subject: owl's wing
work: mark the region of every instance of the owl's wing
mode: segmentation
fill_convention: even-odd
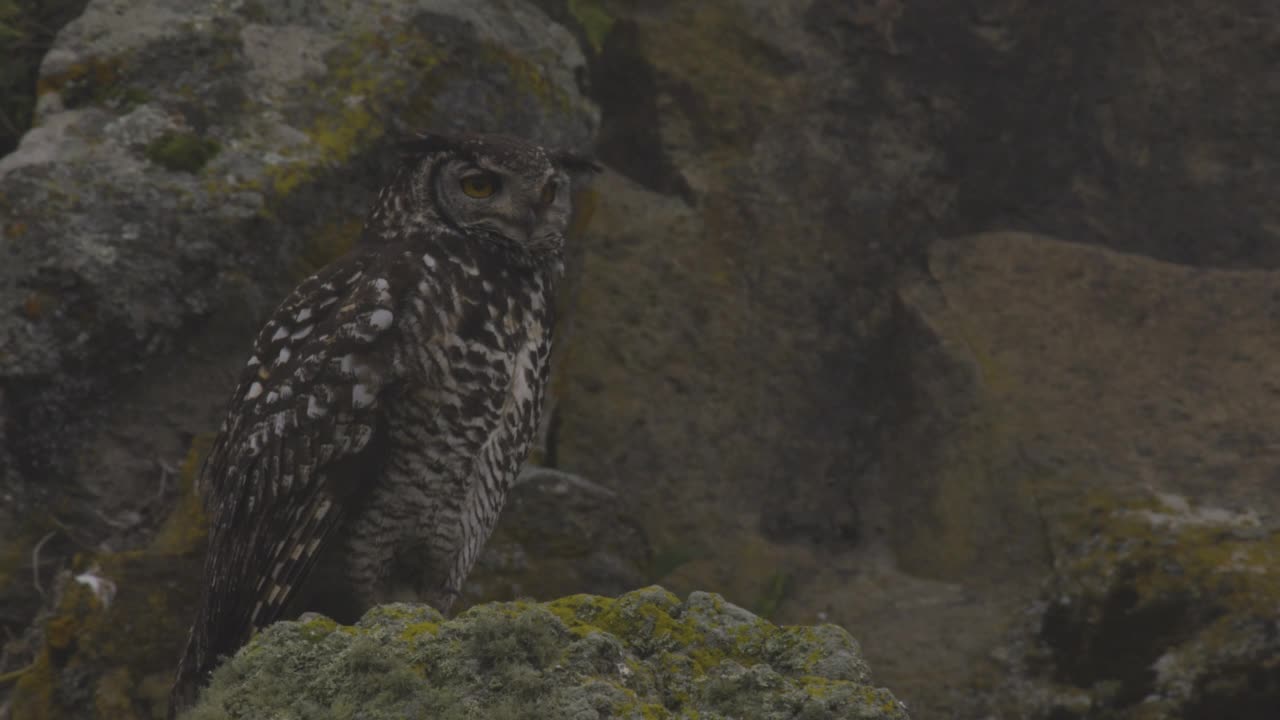
[[[325,538],[340,520],[350,495],[377,472],[381,454],[372,451],[380,432],[381,407],[389,386],[397,381],[395,299],[405,280],[388,271],[395,266],[373,252],[358,252],[341,259],[302,283],[280,306],[258,336],[222,428],[202,469],[201,483],[209,512],[211,531],[205,570],[206,589],[184,662],[195,661],[189,672],[203,674],[220,654],[230,654],[255,630],[276,620],[310,568]]]

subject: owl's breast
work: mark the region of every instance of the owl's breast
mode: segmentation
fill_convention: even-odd
[[[389,398],[391,439],[397,447],[464,465],[500,434],[505,447],[517,452],[525,437],[524,426],[536,424],[550,347],[551,319],[543,280],[537,277],[516,281],[508,274],[485,272],[481,264],[463,261],[436,261],[419,280],[419,291],[402,310],[402,346],[398,355],[403,380],[395,396]]]

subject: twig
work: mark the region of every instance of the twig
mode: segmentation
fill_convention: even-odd
[[[53,516],[49,516],[48,520],[64,531],[69,539],[76,545],[82,549],[93,552],[97,549],[86,542],[75,537],[74,533],[70,527]]]
[[[39,556],[41,550],[45,544],[57,534],[57,531],[50,531],[35,545],[32,551],[32,563],[33,583],[42,598],[47,598],[46,593],[41,584],[39,570],[40,565]]]
[[[10,672],[0,674],[0,684],[16,680],[34,668],[34,663],[33,663],[26,666]]]
[[[108,516],[100,510],[94,508],[95,515],[105,523],[111,527],[120,530],[128,530],[135,526],[137,522],[130,522],[126,520],[117,520]]]
[[[171,464],[161,460],[157,460],[156,464],[160,469],[159,487],[151,502],[159,502],[163,500],[168,484],[168,479],[177,474],[177,468]]]

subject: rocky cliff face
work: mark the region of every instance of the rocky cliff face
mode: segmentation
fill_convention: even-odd
[[[1121,4],[980,0],[927,7],[895,0],[382,2],[348,9],[338,3],[93,3],[61,32],[41,67],[35,126],[0,164],[0,471],[0,620],[18,636],[43,607],[37,630],[3,656],[14,706],[31,717],[150,712],[185,620],[201,534],[188,483],[256,322],[293,282],[346,248],[383,166],[386,137],[416,127],[498,129],[596,150],[608,169],[582,203],[593,217],[574,252],[549,430],[538,460],[588,480],[543,479],[512,507],[470,589],[472,601],[617,590],[656,579],[680,593],[713,589],[760,615],[790,622],[836,621],[860,639],[877,675],[921,717],[1266,717],[1280,702],[1273,613],[1277,599],[1274,417],[1279,206],[1268,190],[1280,181],[1280,92],[1268,71],[1280,40],[1280,8],[1261,2],[1143,0]],[[57,570],[87,571],[116,582],[112,604]],[[119,642],[132,617],[157,630],[143,646]],[[558,505],[601,522],[548,521]]]

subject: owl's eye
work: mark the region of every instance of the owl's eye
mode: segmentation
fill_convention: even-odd
[[[474,198],[486,198],[492,196],[498,188],[498,180],[495,176],[485,173],[478,173],[465,176],[461,179],[461,189],[468,196]]]
[[[542,204],[549,205],[554,202],[557,192],[557,184],[554,180],[546,184],[542,190],[540,200]]]

